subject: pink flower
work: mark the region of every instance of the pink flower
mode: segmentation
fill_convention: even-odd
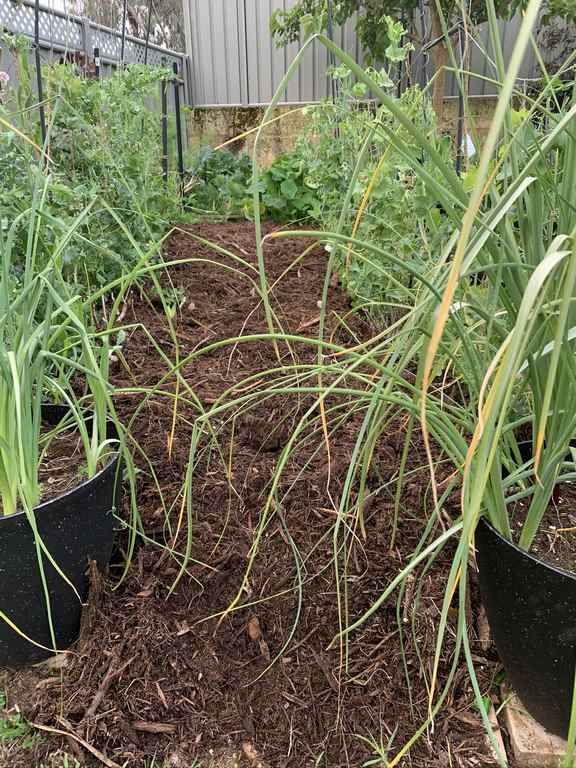
[[[10,80],[10,77],[8,73],[3,71],[0,71],[0,84],[5,83],[7,84]]]

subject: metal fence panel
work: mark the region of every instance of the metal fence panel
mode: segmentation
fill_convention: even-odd
[[[194,102],[203,101],[213,97],[220,103],[228,103],[240,91],[242,79],[239,64],[243,58],[241,50],[244,44],[241,34],[242,29],[238,15],[238,0],[214,0],[208,3],[204,0],[190,0],[190,14],[194,19],[199,18],[203,19],[202,24],[193,24],[191,28],[192,39],[191,44],[192,87]]]
[[[279,49],[271,38],[270,21],[273,11],[289,9],[296,0],[184,0],[184,7],[188,17],[189,45],[194,71],[192,101],[197,106],[226,105],[255,105],[269,103],[290,64],[301,48],[298,42]],[[284,103],[303,103],[320,100],[328,95],[326,72],[328,57],[324,47],[316,43],[305,54],[298,69],[282,97]],[[485,25],[479,29],[476,41],[469,40],[471,69],[474,74],[468,82],[472,96],[487,96],[497,94],[497,87],[489,81],[496,77],[490,49],[488,29]],[[364,58],[355,31],[356,18],[352,18],[343,28],[334,30],[334,41],[359,62]],[[412,56],[412,81],[426,84],[431,73],[430,52],[423,54],[417,49]],[[518,17],[509,22],[500,22],[505,62],[509,61],[521,21]],[[414,19],[417,39],[429,39],[430,25],[425,13],[418,11]],[[535,56],[530,51],[521,70],[521,78],[533,78],[536,72]],[[456,78],[451,73],[447,78],[446,96],[457,96],[458,90]]]
[[[294,0],[185,0],[185,11],[189,16],[189,37],[188,44],[193,70],[192,100],[195,105],[255,105],[269,103],[301,47],[297,41],[279,49],[270,38],[270,20],[275,10],[287,10]],[[306,52],[295,74],[282,97],[283,103],[300,103],[320,100],[328,95],[328,83],[326,75],[328,55],[324,46],[314,43]],[[334,33],[335,41],[358,60],[362,57],[355,30],[355,20],[351,19],[342,29],[337,28]]]

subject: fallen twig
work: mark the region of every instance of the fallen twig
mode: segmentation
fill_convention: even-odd
[[[70,724],[62,719],[59,720],[70,730],[63,730],[36,723],[29,724],[36,729],[61,736],[67,739],[72,738],[104,765],[108,768],[122,768],[119,764],[110,759],[96,748],[74,733]]]
[[[133,730],[155,734],[168,733],[176,733],[177,729],[176,725],[170,723],[166,723],[138,721],[135,721],[131,723]]]
[[[121,674],[137,656],[135,655],[117,669],[114,669],[115,658],[111,662],[109,668],[93,698],[91,703],[84,715],[84,719],[88,719],[94,716],[108,689],[113,679]]]

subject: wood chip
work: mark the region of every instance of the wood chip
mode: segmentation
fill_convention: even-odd
[[[115,667],[117,662],[114,657],[110,663],[109,668],[84,715],[84,719],[89,719],[93,717],[104,698],[110,686],[111,682],[123,672],[134,660],[137,656],[132,656],[129,660],[124,663],[118,668]]]
[[[177,627],[178,631],[177,632],[177,636],[182,636],[190,632],[192,630],[186,621],[182,621],[184,622],[176,622]]]
[[[55,655],[51,657],[47,660],[44,663],[48,669],[53,670],[60,670],[66,667],[68,663],[69,654],[64,652]]]
[[[487,651],[491,647],[492,641],[490,628],[486,612],[483,606],[482,606],[478,615],[477,623],[478,629],[478,634],[480,646],[483,651]]]
[[[171,734],[176,733],[177,729],[176,724],[155,722],[135,721],[131,724],[135,731],[138,731],[155,734]]]
[[[163,691],[159,683],[157,682],[156,681],[156,686],[159,697],[161,700],[163,705],[166,710],[169,710],[169,708],[167,700]]]
[[[268,644],[262,637],[259,642],[260,652],[267,662],[271,662],[271,656]]]
[[[260,623],[258,617],[254,615],[248,620],[247,627],[247,632],[250,638],[254,642],[259,642],[262,638],[262,633]]]
[[[260,760],[260,756],[258,752],[252,742],[248,741],[244,741],[242,744],[242,749],[247,759],[253,764],[258,764]]]

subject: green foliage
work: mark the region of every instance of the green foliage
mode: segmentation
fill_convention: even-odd
[[[278,156],[268,170],[261,174],[259,185],[264,209],[263,213],[278,222],[303,221],[320,218],[319,196],[316,189],[307,181],[306,162],[296,153],[288,153]]]
[[[0,712],[0,743],[5,742],[21,741],[22,748],[31,749],[38,738],[29,724],[19,713],[11,714]],[[4,693],[0,691],[0,710],[5,710],[6,706],[6,697]]]
[[[202,150],[192,168],[188,202],[193,207],[226,219],[244,217],[252,218],[253,209],[252,186],[252,161],[247,154],[236,155],[226,150],[207,149]],[[318,218],[319,212],[317,193],[307,184],[304,162],[295,154],[289,153],[277,157],[269,168],[261,174],[258,183],[261,194],[261,214],[276,221],[285,222]]]
[[[341,66],[334,69],[332,76],[337,79],[340,93],[337,103],[326,102],[309,110],[310,121],[297,146],[296,152],[306,168],[306,183],[315,190],[319,199],[319,221],[323,229],[335,232],[341,214],[342,202],[355,171],[359,150],[366,142],[366,155],[352,190],[347,222],[352,226],[365,197],[367,201],[356,231],[356,239],[376,244],[404,265],[427,271],[432,265],[431,251],[440,246],[446,231],[441,212],[417,174],[415,162],[435,173],[428,160],[420,156],[414,138],[404,129],[399,129],[393,115],[386,109],[363,101],[366,94],[363,84],[355,84],[349,70]],[[337,262],[345,285],[355,302],[376,306],[400,304],[410,277],[401,265],[388,264],[385,270],[360,248],[352,250],[339,249]],[[445,158],[449,158],[451,152],[450,139],[439,139],[434,112],[428,98],[417,88],[407,89],[397,102]],[[391,88],[393,84],[386,70],[368,69],[369,74],[383,87]]]
[[[545,6],[544,13],[542,19],[544,25],[549,24],[556,18],[564,19],[571,22],[576,23],[576,3],[572,0],[548,0]]]
[[[65,753],[58,757],[58,763],[55,762],[56,758],[51,756],[51,762],[49,767],[43,763],[37,766],[37,768],[86,768],[73,757]]]
[[[371,305],[377,313],[379,305],[398,306],[403,298],[408,278],[403,266],[411,264],[419,270],[428,271],[432,266],[431,252],[440,247],[447,232],[441,212],[417,174],[413,156],[434,176],[436,171],[427,158],[418,156],[416,143],[408,131],[399,128],[391,112],[368,101],[366,86],[354,80],[347,66],[338,66],[329,71],[337,84],[338,98],[307,109],[308,123],[293,151],[277,157],[270,167],[261,172],[257,181],[262,216],[278,222],[312,222],[330,231],[337,228],[343,201],[356,167],[359,148],[366,144],[365,161],[357,174],[350,200],[350,226],[361,207],[356,234],[358,239],[376,243],[397,259],[397,266],[374,264],[363,249],[338,250],[338,264],[346,287],[356,302]],[[251,162],[247,156],[206,149],[201,152],[191,171],[189,205],[226,217],[252,216]],[[451,140],[439,138],[434,114],[428,98],[417,87],[406,91],[398,101],[399,106],[445,158],[450,162]],[[384,17],[383,23],[387,30],[386,67],[368,68],[367,72],[381,87],[393,91],[395,66],[407,57],[412,45],[403,43],[405,28],[391,17]]]
[[[49,126],[45,224],[42,230],[43,245],[47,251],[58,237],[53,221],[65,226],[74,220],[81,210],[91,209],[67,244],[63,256],[63,268],[67,281],[84,285],[103,285],[130,268],[124,253],[135,255],[132,240],[143,248],[163,234],[181,213],[175,181],[165,187],[161,175],[160,127],[158,113],[151,108],[159,90],[159,81],[167,72],[133,65],[102,81],[78,78],[70,65],[55,65],[44,69],[47,120]],[[38,151],[5,125],[0,125],[0,220],[5,228],[26,211],[39,174],[44,174]],[[19,86],[11,91],[11,100],[0,108],[0,115],[36,143],[40,142],[37,112],[29,109],[29,77],[22,78],[27,57],[24,52],[19,68]],[[25,226],[21,225],[14,234],[24,254]],[[12,267],[17,275],[22,266],[16,259]]]
[[[333,0],[333,20],[336,25],[341,25],[357,13],[356,31],[362,44],[370,56],[372,63],[385,61],[390,43],[390,28],[385,17],[409,18],[412,12],[419,7],[419,0]],[[328,25],[327,0],[299,0],[288,10],[276,10],[272,16],[271,23],[271,32],[278,45],[284,46],[299,39],[303,31],[305,37],[312,33],[326,31]],[[522,0],[495,0],[496,13],[503,18],[511,18],[521,5]],[[466,7],[473,22],[478,23],[486,20],[486,0],[473,0]],[[441,0],[442,11],[448,19],[461,14],[461,3],[457,0]],[[572,5],[572,0],[550,0],[550,4],[561,4]]]
[[[0,717],[0,742],[9,742],[18,740],[22,740],[22,746],[25,748],[32,748],[37,737],[35,735],[31,727],[25,719],[19,714]]]
[[[203,148],[189,172],[192,180],[189,195],[189,204],[206,212],[211,212],[226,219],[242,217],[251,203],[250,187],[252,172],[252,162],[247,154],[236,155],[228,150],[214,150],[210,148]]]

